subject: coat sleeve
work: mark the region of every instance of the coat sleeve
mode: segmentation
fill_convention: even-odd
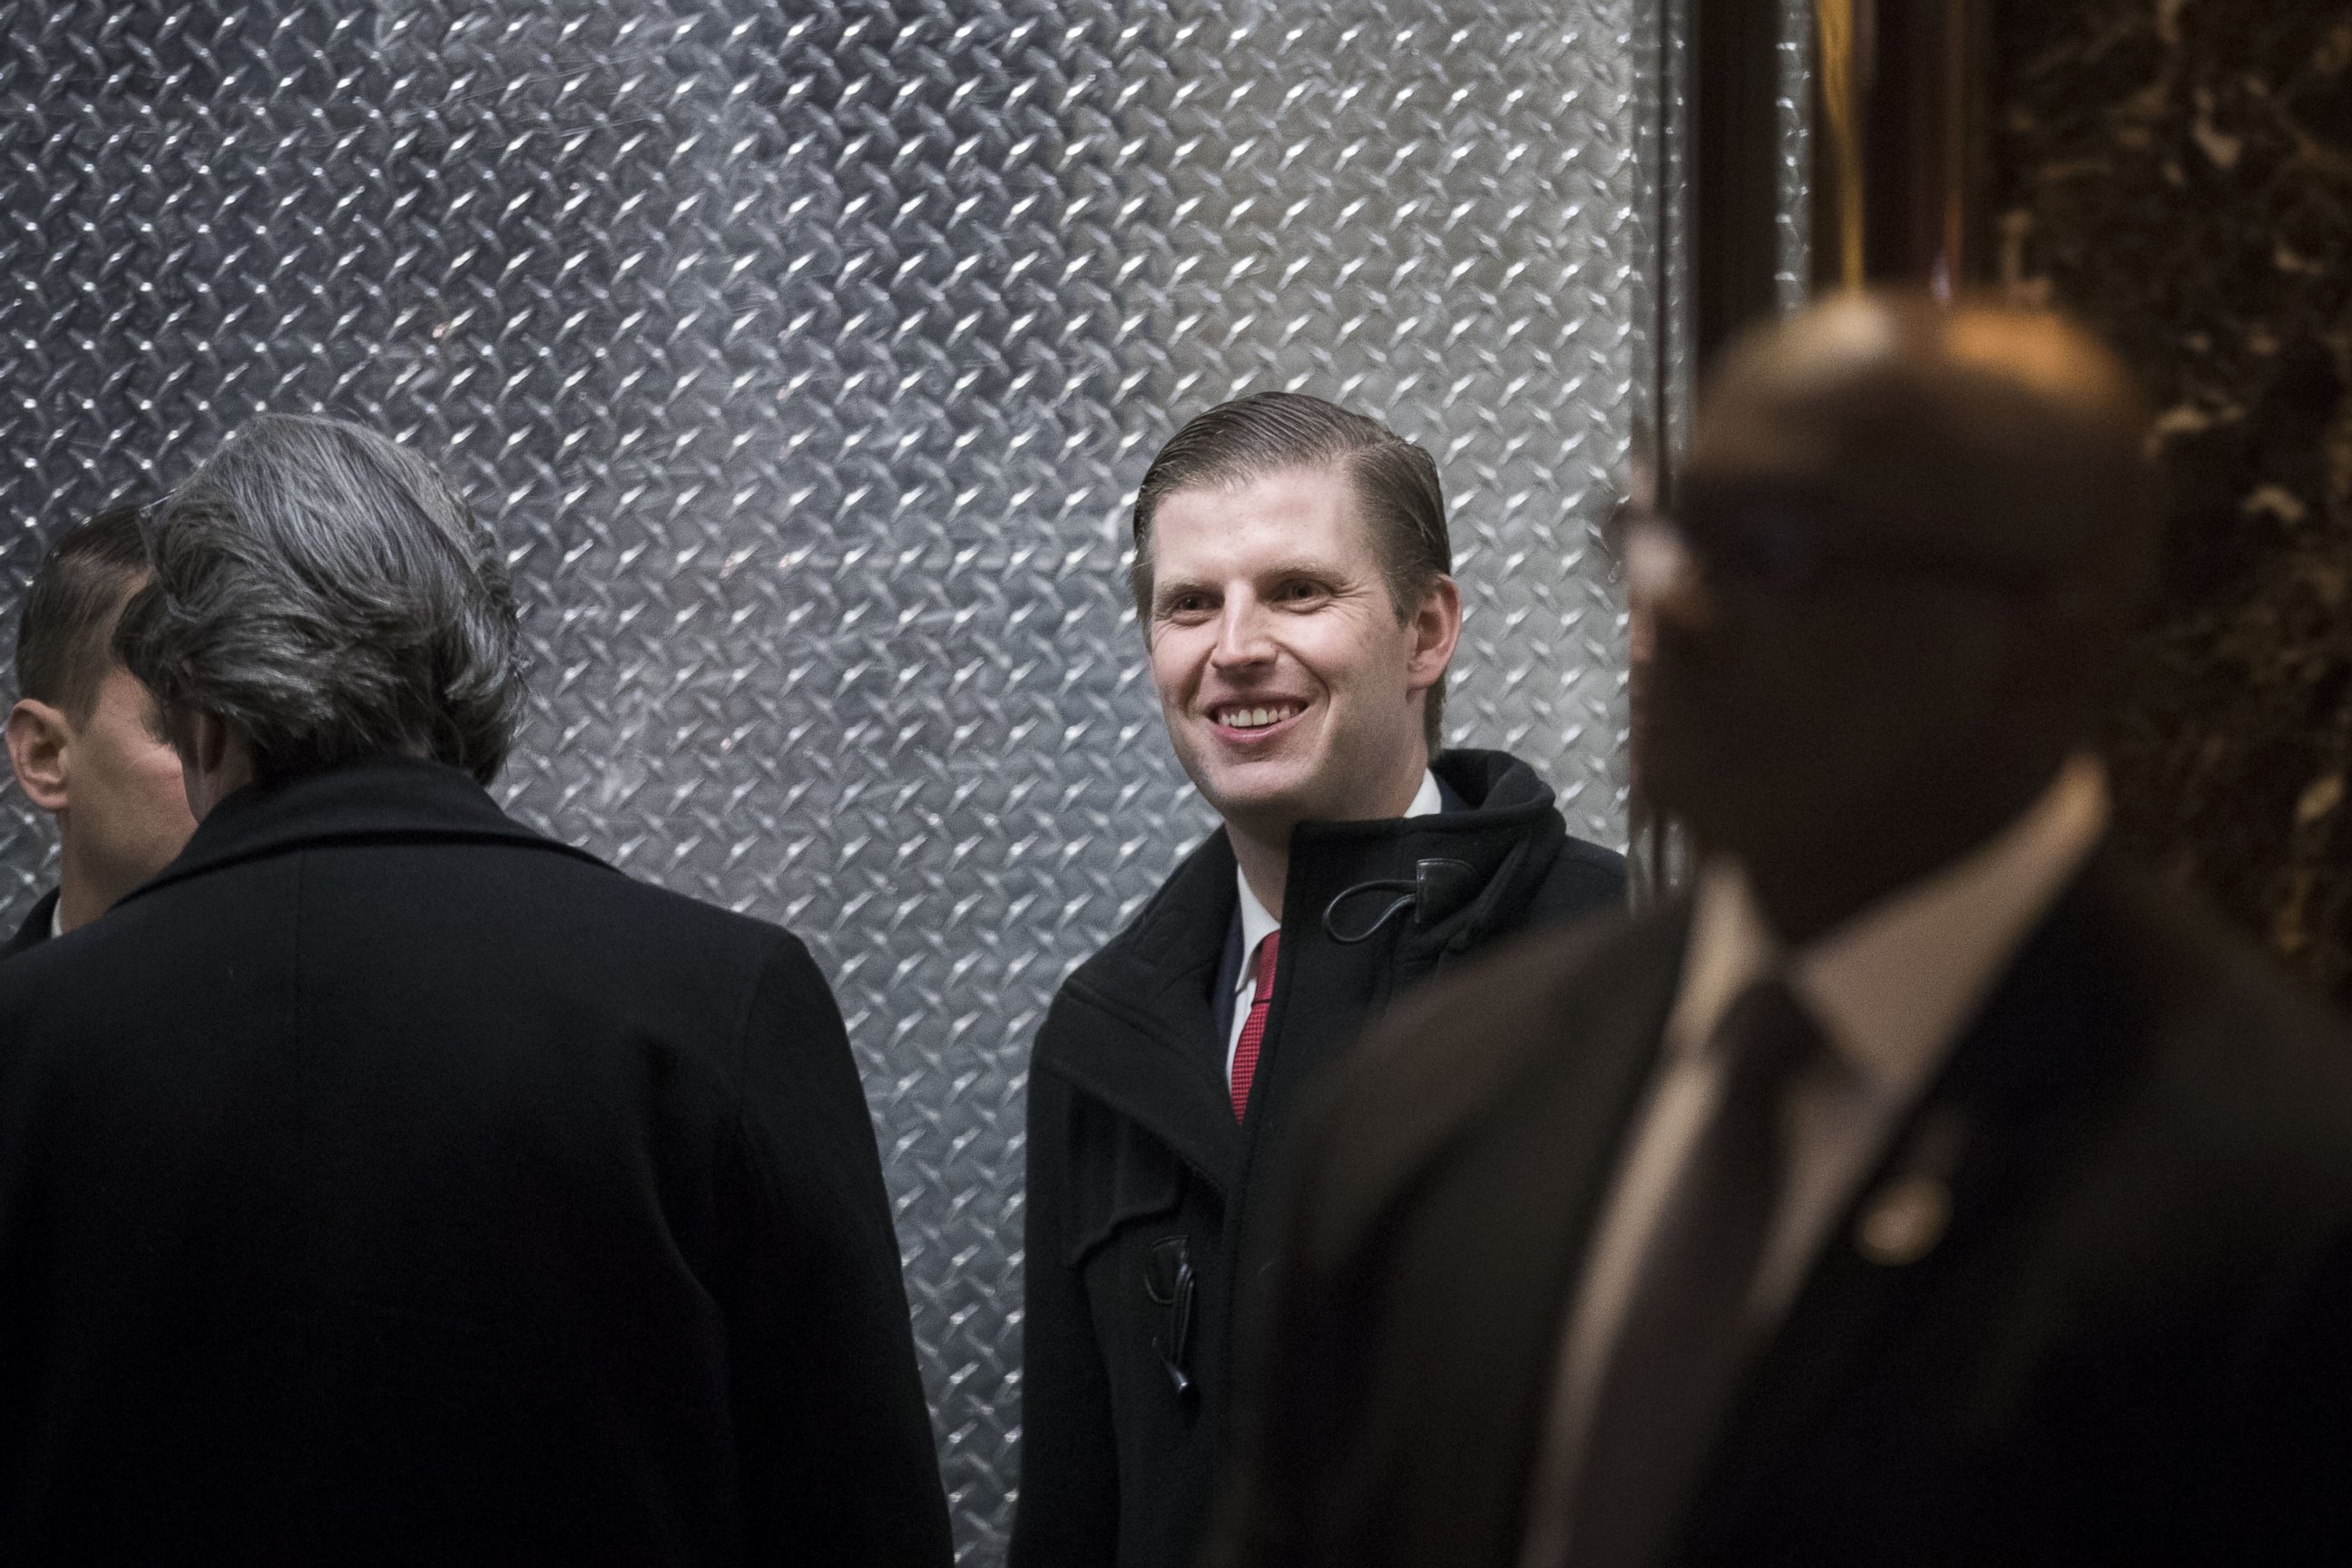
[[[1021,1479],[1007,1568],[1083,1568],[1116,1560],[1119,1506],[1116,1441],[1108,1375],[1079,1270],[1067,1261],[1073,1202],[1071,1145],[1072,1094],[1061,1080],[1033,1064],[1029,1079],[1024,1251],[1024,1291]]]
[[[836,1003],[804,947],[787,935],[765,965],[746,1016],[739,1103],[730,1147],[719,1161],[719,1221],[731,1244],[726,1302],[731,1402],[740,1460],[747,1562],[944,1568],[952,1562],[950,1529],[901,1275],[898,1247],[869,1113]]]

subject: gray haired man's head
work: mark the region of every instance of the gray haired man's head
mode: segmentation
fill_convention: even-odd
[[[343,421],[269,414],[252,419],[143,520],[153,577],[126,605],[114,637],[116,656],[155,695],[172,733],[183,741],[194,716],[211,714],[246,741],[258,778],[279,778],[390,754],[426,755],[489,783],[507,758],[524,702],[517,606],[497,543],[436,466],[378,434]]]

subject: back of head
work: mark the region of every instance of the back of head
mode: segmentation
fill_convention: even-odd
[[[523,700],[519,625],[510,583],[495,542],[435,466],[378,434],[340,420],[264,415],[248,423],[143,520],[153,577],[126,608],[115,637],[118,656],[155,695],[174,734],[195,713],[215,715],[247,741],[258,778],[272,779],[390,754],[428,755],[488,783],[509,753]]]
[[[50,546],[33,580],[19,618],[16,655],[18,696],[56,707],[74,724],[87,722],[112,657],[109,640],[120,610],[149,569],[137,507],[119,507],[103,511],[68,529]]]

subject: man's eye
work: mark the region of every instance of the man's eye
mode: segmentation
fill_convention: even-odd
[[[1308,599],[1320,596],[1323,592],[1322,584],[1301,581],[1285,584],[1276,594],[1278,599],[1293,600]]]

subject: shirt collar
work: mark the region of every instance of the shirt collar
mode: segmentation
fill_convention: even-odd
[[[1237,866],[1234,873],[1239,893],[1243,962],[1234,985],[1237,994],[1255,981],[1255,967],[1252,960],[1266,936],[1279,930],[1281,921],[1265,909]],[[1418,791],[1402,816],[1407,818],[1438,814],[1442,808],[1442,795],[1433,773],[1425,768]]]
[[[1770,931],[1736,860],[1708,861],[1696,892],[1688,963],[1665,1038],[1678,1054],[1703,1048],[1735,998],[1750,984],[1776,971],[1784,972],[1843,1059],[1874,1084],[1891,1092],[1910,1092],[1926,1080],[2024,938],[2081,866],[2105,830],[2110,811],[2105,771],[2095,756],[2078,755],[2068,762],[2044,793],[2008,826],[1960,859],[1887,898],[1791,955]]]
[[[64,934],[61,915],[62,900],[61,896],[52,903],[49,922],[49,935],[52,940],[60,937]]]

